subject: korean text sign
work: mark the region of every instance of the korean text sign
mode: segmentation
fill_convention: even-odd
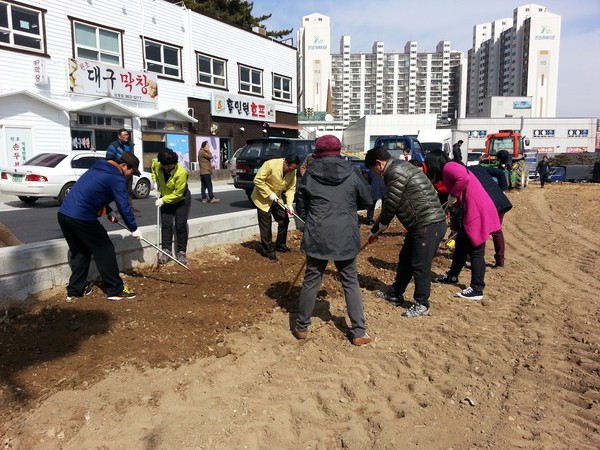
[[[156,102],[158,95],[157,75],[155,73],[130,70],[116,66],[103,64],[97,62],[70,58],[68,62],[69,78],[69,90],[74,93],[88,95],[110,97],[115,99],[148,102]]]

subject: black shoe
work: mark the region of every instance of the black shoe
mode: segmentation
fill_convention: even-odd
[[[368,219],[364,222],[368,225],[372,225],[376,222],[372,219]]]
[[[277,254],[269,254],[265,256],[270,260],[274,262],[277,262],[278,260],[277,256],[275,255]]]
[[[504,267],[504,262],[497,262],[491,267],[495,269]]]
[[[292,249],[285,245],[280,246],[276,247],[276,251],[283,253],[287,253],[292,251]]]

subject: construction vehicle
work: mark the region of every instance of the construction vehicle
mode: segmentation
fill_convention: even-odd
[[[523,137],[520,131],[510,130],[501,130],[497,133],[487,134],[485,154],[482,157],[482,164],[498,166],[498,162],[503,163],[508,173],[510,187],[520,189],[527,187],[529,179],[525,158],[525,146],[529,144],[529,140]],[[498,161],[498,153],[503,151],[504,155],[508,154],[508,159],[504,161]]]

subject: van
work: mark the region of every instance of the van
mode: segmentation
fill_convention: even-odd
[[[249,139],[246,144],[239,152],[236,157],[236,174],[234,180],[234,186],[239,189],[244,189],[249,199],[250,199],[254,186],[253,180],[256,174],[264,162],[276,158],[284,158],[289,155],[293,154],[298,155],[301,164],[308,155],[315,152],[315,140],[284,138],[275,138],[263,138]]]

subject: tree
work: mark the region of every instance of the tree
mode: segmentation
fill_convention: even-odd
[[[558,153],[560,154],[556,154],[553,158],[549,158],[549,161],[552,166],[563,165],[569,165],[573,162],[569,154],[565,153]]]
[[[256,17],[252,16],[253,2],[242,0],[183,0],[186,7],[200,13],[231,24],[250,30],[254,27],[266,28],[261,23],[270,18],[273,14],[264,15]],[[269,31],[266,32],[267,36],[271,36],[276,38],[280,38],[291,33],[294,29],[285,29],[287,30]]]

